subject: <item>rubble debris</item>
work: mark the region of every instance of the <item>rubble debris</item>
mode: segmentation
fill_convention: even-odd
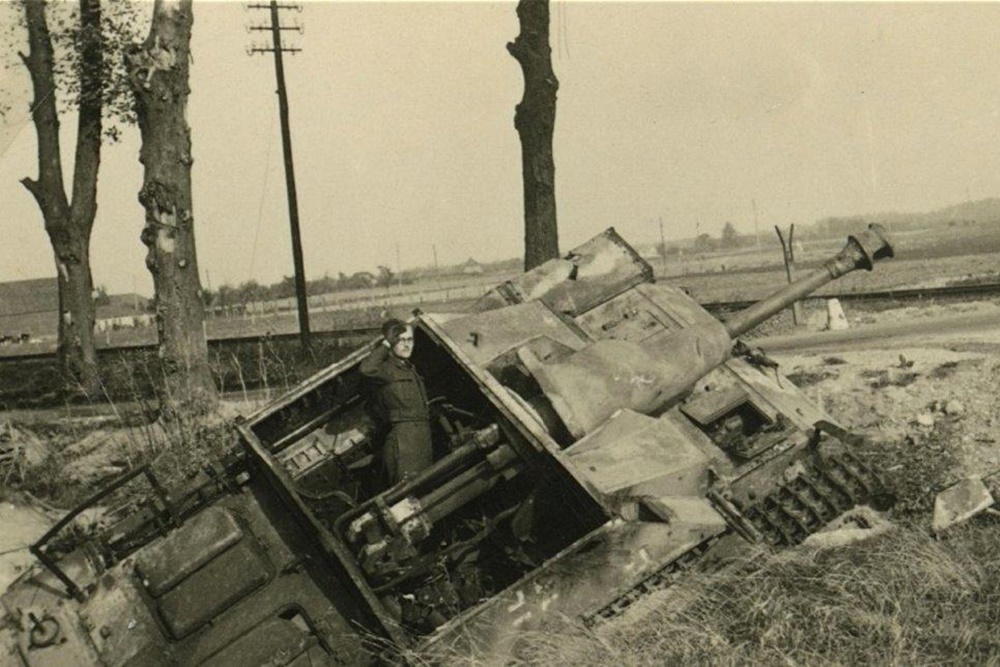
[[[936,367],[930,372],[929,377],[936,379],[943,379],[954,375],[960,363],[956,361],[948,361]]]
[[[953,417],[964,414],[966,410],[964,404],[960,401],[956,399],[948,399],[946,400],[935,400],[930,406],[930,411]]]
[[[929,413],[922,413],[918,414],[915,420],[918,425],[929,428],[934,426],[935,422],[935,419],[933,415]]]
[[[995,501],[979,475],[972,475],[949,487],[937,495],[935,499],[932,527],[934,533],[939,534],[950,527],[965,521],[993,505]]]
[[[827,314],[827,329],[833,331],[845,330],[850,328],[848,320],[838,299],[834,298],[826,300]]]
[[[0,592],[4,591],[34,559],[27,547],[45,532],[54,522],[47,514],[32,506],[17,505],[4,501],[0,506],[0,525],[3,529],[0,533]]]
[[[841,547],[859,542],[885,533],[891,529],[894,525],[866,504],[856,507],[840,516],[820,531],[809,536],[802,543],[804,547],[821,550]]]
[[[919,374],[909,371],[903,371],[894,367],[893,368],[878,370],[865,370],[859,373],[860,377],[871,380],[868,384],[870,388],[878,390],[893,386],[900,387],[904,387],[912,384],[920,377]]]
[[[956,416],[965,413],[965,406],[959,401],[954,399],[946,402],[943,407],[943,412],[948,415],[952,415]]]
[[[46,443],[32,434],[18,428],[8,420],[0,422],[0,473],[5,477],[13,472],[33,467],[42,463],[50,456],[51,452]]]

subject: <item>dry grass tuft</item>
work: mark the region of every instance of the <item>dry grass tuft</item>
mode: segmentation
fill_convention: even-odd
[[[995,631],[1000,615],[1000,562],[994,557],[1000,547],[996,524],[963,527],[940,543],[918,530],[898,528],[881,537],[840,549],[818,552],[797,550],[769,557],[760,554],[720,573],[693,575],[674,590],[674,594],[633,624],[627,617],[597,634],[569,623],[557,629],[523,636],[515,653],[497,660],[483,658],[456,660],[454,664],[477,665],[659,665],[924,665],[995,664],[1000,652],[1000,638]]]

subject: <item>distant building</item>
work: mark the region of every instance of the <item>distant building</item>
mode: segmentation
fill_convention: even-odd
[[[58,284],[56,278],[42,278],[0,283],[0,318],[36,313],[54,313],[58,311]]]
[[[0,283],[0,340],[7,342],[21,342],[46,337],[55,338],[56,334],[58,306],[58,281],[53,277]]]
[[[154,325],[154,316],[150,313],[140,313],[133,315],[129,315],[110,317],[101,317],[96,319],[95,324],[95,331],[99,332],[103,332],[107,330],[116,330],[126,328],[145,327]]]
[[[647,243],[645,244],[634,244],[633,247],[640,256],[645,259],[659,259],[661,255],[659,244],[653,244]]]
[[[102,332],[108,329],[117,329],[150,326],[154,325],[154,315],[145,310],[147,299],[135,294],[126,294],[122,295],[109,295],[108,303],[98,306],[95,316],[95,331]]]
[[[484,273],[484,269],[481,264],[480,264],[470,257],[466,262],[461,265],[461,273],[467,275],[481,275]]]
[[[52,277],[0,283],[0,341],[53,339],[57,336],[59,303],[57,278]],[[95,315],[95,331],[101,331],[110,328],[149,326],[153,321],[153,316],[145,310],[148,298],[133,294],[120,295],[109,295],[107,303],[97,307]]]

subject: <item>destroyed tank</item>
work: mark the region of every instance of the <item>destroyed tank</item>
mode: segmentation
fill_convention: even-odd
[[[715,567],[752,545],[793,546],[857,504],[884,504],[890,499],[880,478],[856,453],[856,439],[790,382],[764,354],[737,341],[740,335],[831,280],[893,254],[884,230],[873,225],[815,271],[722,323],[680,290],[655,280],[651,268],[613,229],[489,292],[466,313],[413,314],[416,343],[412,361],[424,378],[431,406],[436,459],[431,467],[386,489],[379,481],[377,440],[362,388],[358,365],[381,341],[372,341],[235,425],[243,450],[211,467],[183,489],[164,489],[147,466],[130,472],[77,508],[32,547],[41,565],[23,575],[1,599],[8,614],[4,631],[15,665],[353,665],[494,652],[510,656],[520,635],[569,618],[592,627],[606,623],[652,592],[669,587],[687,570]],[[73,533],[74,518],[94,506],[109,506],[112,494],[145,483],[148,500],[128,516],[86,536]]]

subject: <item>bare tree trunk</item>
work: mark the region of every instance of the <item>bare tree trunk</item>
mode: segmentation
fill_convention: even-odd
[[[189,86],[190,39],[193,20],[191,0],[155,0],[151,30],[144,43],[133,48],[127,57],[130,85],[135,96],[137,117],[142,139],[140,161],[144,166],[144,183],[138,197],[147,212],[141,238],[148,249],[146,263],[154,281],[160,359],[163,365],[163,382],[160,388],[160,403],[164,414],[207,411],[215,408],[219,398],[209,369],[207,345],[203,327],[204,313],[196,255],[191,188],[191,148],[190,131],[185,118]]]
[[[554,165],[552,143],[554,128],[558,82],[551,65],[551,49],[549,43],[549,0],[519,0],[516,11],[520,22],[520,32],[514,42],[506,44],[508,51],[519,63],[522,69],[525,87],[521,102],[516,107],[515,122],[522,148],[522,167],[525,219],[525,269],[529,270],[559,255],[555,196],[554,191]]]
[[[39,178],[24,178],[22,183],[34,197],[42,213],[46,230],[53,248],[57,270],[59,303],[58,356],[68,387],[82,391],[87,397],[95,397],[100,389],[95,350],[93,286],[89,262],[89,244],[96,211],[96,192],[101,144],[103,41],[100,28],[101,12],[99,0],[80,0],[80,17],[82,31],[78,125],[73,184],[72,203],[67,198],[64,187],[59,138],[59,122],[55,92],[53,50],[44,0],[27,0],[24,5],[30,52],[22,58],[30,74],[34,93],[33,118],[38,138]]]

